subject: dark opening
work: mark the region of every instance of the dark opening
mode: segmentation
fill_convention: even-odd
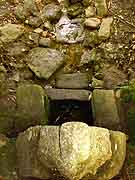
[[[83,122],[91,126],[93,125],[92,110],[91,106],[91,102],[90,101],[86,101],[68,100],[55,100],[50,102],[50,106],[49,119],[50,125],[60,125],[66,122],[75,121]]]

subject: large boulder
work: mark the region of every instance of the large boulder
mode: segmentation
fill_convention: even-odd
[[[118,174],[123,164],[125,159],[126,149],[126,135],[123,133],[111,131],[103,128],[94,127],[90,127],[84,123],[78,122],[69,122],[71,123],[66,123],[61,126],[46,126],[42,127],[40,126],[29,128],[26,132],[21,133],[17,139],[17,145],[16,143],[18,161],[19,175],[22,178],[30,178],[28,177],[45,179],[62,177],[67,178],[72,180],[76,180],[81,179],[88,176],[93,176],[98,179],[105,179],[105,178],[109,179],[113,177]],[[106,167],[99,171],[103,166]],[[117,159],[118,157],[118,163]]]
[[[33,72],[40,78],[44,78],[46,79],[50,78],[53,73],[63,64],[65,60],[61,52],[57,50],[48,48],[44,48],[36,47],[38,48],[34,48],[31,50],[26,58],[28,65]]]
[[[0,27],[0,41],[5,42],[3,43],[8,43],[14,41],[20,36],[24,33],[24,27],[22,25],[7,23],[9,24],[3,25],[5,26]]]

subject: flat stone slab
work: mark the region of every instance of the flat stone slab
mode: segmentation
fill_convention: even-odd
[[[87,73],[74,73],[70,74],[60,74],[56,76],[56,82],[55,86],[58,88],[75,89],[79,89],[88,88],[89,84],[89,78]]]
[[[74,100],[85,101],[89,101],[89,97],[91,93],[91,92],[87,90],[79,90],[63,89],[48,88],[46,89],[45,89],[48,96],[51,100]]]
[[[44,48],[36,47],[38,48],[34,48],[31,50],[26,58],[26,60],[28,63],[29,68],[40,78],[42,78],[49,79],[52,75],[64,62],[65,61],[63,56],[61,52],[57,50],[48,48]]]
[[[95,125],[98,126],[108,128],[108,129],[119,130],[121,126],[120,119],[116,102],[115,97],[114,91],[112,90],[107,90],[95,89],[92,94],[92,109],[95,122]]]

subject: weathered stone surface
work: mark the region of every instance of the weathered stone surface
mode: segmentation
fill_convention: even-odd
[[[127,77],[126,74],[125,74],[115,66],[108,66],[104,68],[103,69],[103,73],[104,77],[103,79],[104,83],[104,87],[107,89],[114,89],[118,87],[118,86],[123,84],[127,81]]]
[[[60,168],[62,162],[61,158],[60,139],[60,127],[58,126],[45,126],[47,127],[42,127],[40,131],[40,135],[37,153],[38,157],[38,159],[43,166],[45,170],[47,170],[49,177],[53,177],[57,176],[58,172],[57,169],[61,169]]]
[[[92,47],[92,48],[96,46],[98,44],[99,44],[98,32],[96,30],[94,31],[88,31],[90,30],[86,31],[84,40],[83,45],[87,47]]]
[[[39,85],[34,85],[24,84],[20,86],[17,89],[16,98],[17,96],[17,117],[15,121],[15,125],[17,128],[22,130],[27,128],[33,125],[38,125],[42,124],[43,125],[48,123],[48,100],[46,95],[43,90]]]
[[[95,5],[97,9],[97,15],[101,17],[106,16],[108,14],[108,10],[106,0],[96,0],[95,3]]]
[[[9,23],[1,27],[0,28],[0,40],[5,43],[11,42],[16,40],[18,37],[22,35],[24,31],[24,27],[22,25],[12,24]]]
[[[15,143],[15,139],[9,139],[3,135],[1,133],[0,136],[0,178],[6,180],[15,180],[19,179],[17,177],[16,167],[17,169],[16,162],[16,154]]]
[[[102,55],[100,49],[93,48],[92,50],[85,50],[81,57],[81,60],[79,66],[82,66],[88,64],[96,64],[96,63],[101,61],[102,57]]]
[[[25,43],[21,42],[13,42],[15,43],[12,43],[12,45],[8,47],[8,48],[7,52],[8,50],[8,55],[11,56],[19,56],[24,55],[22,54],[28,51],[29,51],[30,48],[28,46],[27,47]]]
[[[31,16],[26,20],[28,20],[28,24],[34,27],[39,27],[41,25],[42,21],[40,17],[35,17]]]
[[[64,14],[56,25],[56,39],[58,42],[71,43],[69,44],[73,43],[82,42],[84,39],[84,33],[85,35],[84,29],[81,23],[80,22],[76,22],[75,24],[75,21],[73,22],[65,15]]]
[[[54,49],[44,48],[37,47],[37,48],[32,49],[29,53],[27,57],[28,65],[33,72],[40,78],[44,78],[46,79],[50,78],[50,77],[64,62],[65,61],[63,56],[61,52],[57,50]]]
[[[86,90],[79,90],[63,89],[59,89],[50,88],[46,89],[46,91],[47,95],[51,98],[49,99],[56,100],[76,100],[83,101],[87,101],[89,100],[89,96],[91,93],[90,91]]]
[[[23,6],[22,5],[18,5],[15,10],[15,12],[16,18],[21,20],[24,21],[26,17],[26,13]]]
[[[115,158],[112,157],[112,147],[113,143],[117,144],[118,146],[115,145],[115,150],[116,152],[118,147],[123,153],[125,150],[126,139],[124,134],[117,132],[111,132],[111,138],[117,138],[117,140],[110,139],[110,134],[109,130],[102,128],[94,127],[90,127],[84,123],[78,122],[72,122],[68,123],[64,123],[61,127],[57,126],[34,127],[29,129],[23,133],[21,133],[17,139],[16,147],[17,151],[17,155],[19,172],[19,177],[27,178],[31,177],[45,179],[55,177],[64,177],[70,179],[81,179],[89,173],[95,175],[98,171],[101,166],[106,163],[109,170],[108,159],[110,164],[114,160],[118,154],[113,151]],[[125,158],[124,153],[119,154],[119,160],[122,160],[121,165]],[[115,176],[116,171],[112,174]],[[121,147],[120,142],[122,142],[122,146]],[[120,170],[121,166],[120,164],[119,170],[117,172]]]
[[[91,17],[96,15],[96,8],[92,6],[88,6],[85,10],[85,13],[86,17]]]
[[[88,88],[89,84],[89,78],[87,73],[74,73],[70,74],[60,74],[56,76],[56,84],[55,86],[59,88],[75,89],[79,89]]]
[[[113,22],[113,17],[108,17],[103,19],[98,33],[99,39],[104,40],[108,39],[110,37],[111,33],[111,26]]]
[[[43,8],[42,12],[42,16],[41,14],[43,20],[49,19],[50,20],[58,20],[60,18],[61,14],[61,10],[60,6],[53,3],[47,5]]]
[[[99,177],[96,179],[101,180],[111,179],[115,176],[118,175],[124,163],[126,156],[126,135],[123,133],[117,131],[113,132],[115,131],[110,131],[110,137],[112,144],[112,157],[109,161],[109,162],[104,165],[103,166],[99,171]]]
[[[50,38],[41,38],[39,41],[39,45],[45,47],[50,47],[52,42]]]
[[[84,123],[78,122],[69,122],[62,125],[61,127],[57,126],[44,126],[46,127],[37,126],[29,129],[23,133],[21,133],[17,139],[17,143],[16,143],[19,177],[26,179],[30,177],[35,178],[47,179],[50,178],[60,178],[64,177],[72,180],[73,179],[77,180],[80,179],[89,179],[84,177],[91,177],[92,174],[94,179],[103,180],[110,179],[118,174],[124,162],[126,153],[126,136],[124,133],[112,131],[102,128],[94,127],[90,127]]]
[[[100,19],[96,18],[86,18],[85,22],[84,22],[86,26],[93,28],[97,28],[100,24],[100,22],[101,24]]]
[[[24,10],[27,15],[31,14],[35,16],[39,15],[38,9],[36,5],[36,1],[34,0],[24,0]]]
[[[86,174],[90,173],[94,175],[96,174],[98,168],[103,165],[106,161],[106,160],[110,159],[112,154],[111,149],[111,143],[109,139],[109,132],[107,129],[103,129],[94,127],[90,127],[83,123],[77,122],[79,123],[70,122],[72,123],[66,123],[62,125],[60,133],[61,151],[61,158],[64,159],[62,166],[64,168],[59,170],[64,176],[69,178],[70,179],[80,179],[86,175]]]
[[[18,174],[20,178],[27,178],[31,177],[36,178],[42,178],[46,179],[49,177],[48,172],[46,169],[46,168],[43,167],[38,159],[37,155],[38,147],[38,143],[40,136],[40,131],[41,127],[39,126],[37,126],[33,128],[29,128],[26,132],[22,133],[20,133],[17,139],[16,145],[17,153],[18,170]]]
[[[93,91],[92,98],[92,106],[93,114],[95,121],[95,125],[97,126],[104,127],[109,129],[118,130],[121,128],[120,119],[118,110],[115,98],[115,95],[113,90],[99,90],[97,89]]]

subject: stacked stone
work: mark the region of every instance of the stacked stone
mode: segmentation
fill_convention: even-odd
[[[23,53],[27,53],[26,57],[22,58],[30,72],[32,71],[37,78],[46,82],[54,86],[54,88],[45,88],[45,90],[39,85],[29,83],[20,85],[21,79],[21,74],[19,70],[13,75],[12,80],[19,84],[15,94],[11,94],[7,96],[7,92],[5,90],[8,85],[6,81],[6,72],[3,66],[0,66],[0,133],[5,134],[0,136],[0,164],[3,164],[0,168],[0,177],[8,180],[17,179],[17,166],[19,173],[19,178],[25,179],[34,178],[44,179],[58,176],[58,170],[60,175],[72,180],[79,179],[85,179],[93,177],[100,180],[109,179],[118,174],[124,162],[126,152],[126,134],[119,132],[109,130],[121,130],[121,124],[114,90],[108,90],[98,89],[104,87],[102,75],[97,73],[94,78],[90,78],[90,73],[86,71],[87,65],[96,69],[98,64],[102,59],[102,55],[100,49],[102,43],[110,38],[113,20],[109,15],[106,0],[57,0],[59,1],[47,0],[43,5],[34,0],[24,0],[24,3],[16,7],[16,17],[25,24],[29,25],[32,29],[28,36],[29,44],[34,43],[29,48],[24,41],[20,42],[22,36],[27,32],[23,25],[19,25],[8,23],[0,28],[0,47],[4,44],[8,44],[8,55],[16,58],[21,57]],[[83,123],[67,123],[62,125],[62,127],[55,126],[47,126],[48,122],[49,101],[48,98],[52,100],[66,100],[89,101],[92,96],[92,108],[96,126],[104,127],[105,128],[89,127]],[[4,135],[10,136],[16,136],[25,129],[26,131],[20,134],[17,140],[17,154],[18,164],[16,164],[15,149],[15,140],[6,138]],[[123,74],[114,68],[112,74],[118,74],[120,77],[117,83],[111,84],[111,88],[123,81]],[[89,90],[90,81],[93,89],[95,89],[92,94]],[[31,75],[25,75],[25,80],[31,79]],[[31,126],[41,125],[37,127],[31,127]],[[97,171],[101,166],[101,170]]]

